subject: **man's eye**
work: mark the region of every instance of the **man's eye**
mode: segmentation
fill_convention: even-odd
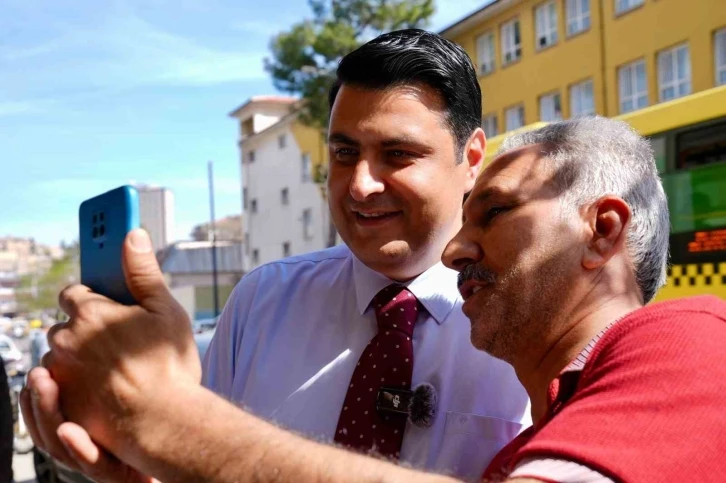
[[[491,207],[487,212],[487,219],[490,220],[494,218],[504,212],[508,211],[510,209],[506,207]]]
[[[417,157],[415,154],[407,151],[399,150],[389,150],[388,153],[389,157],[393,158],[394,159],[399,159],[403,160],[411,158]]]
[[[357,155],[356,150],[349,148],[339,148],[334,151],[335,156],[336,160],[345,162],[349,162],[355,159]]]

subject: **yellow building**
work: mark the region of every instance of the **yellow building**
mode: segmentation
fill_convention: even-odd
[[[483,96],[483,126],[490,137],[538,121],[549,121],[595,113],[607,116],[614,116],[707,89],[726,82],[726,0],[494,0],[476,12],[442,31],[441,35],[462,45],[477,65]]]

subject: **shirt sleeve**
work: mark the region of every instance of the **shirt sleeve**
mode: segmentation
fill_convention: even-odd
[[[202,384],[207,388],[225,398],[231,398],[235,373],[238,369],[237,364],[237,349],[244,334],[244,330],[252,307],[261,276],[261,269],[257,269],[243,277],[232,292],[218,320],[215,333],[204,358]]]
[[[571,461],[561,459],[549,458],[530,458],[519,463],[512,473],[509,476],[509,478],[527,478],[540,480],[544,482],[573,483],[613,483],[613,480],[590,468],[581,464]]]

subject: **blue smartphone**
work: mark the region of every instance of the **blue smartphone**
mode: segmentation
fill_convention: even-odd
[[[79,212],[81,283],[96,292],[122,304],[133,306],[136,302],[126,286],[122,262],[122,249],[126,235],[132,230],[140,227],[138,191],[134,187],[126,185],[115,189],[85,201],[80,205]]]

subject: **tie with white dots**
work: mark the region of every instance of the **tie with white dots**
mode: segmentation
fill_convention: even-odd
[[[377,453],[394,458],[399,458],[406,421],[406,415],[391,414],[381,415],[376,410],[376,401],[379,388],[384,387],[410,389],[413,366],[413,353],[412,336],[419,309],[418,299],[402,285],[392,284],[380,291],[372,301],[375,310],[378,326],[378,332],[363,352],[353,374],[339,418],[335,438],[336,442],[361,451],[373,450]]]

